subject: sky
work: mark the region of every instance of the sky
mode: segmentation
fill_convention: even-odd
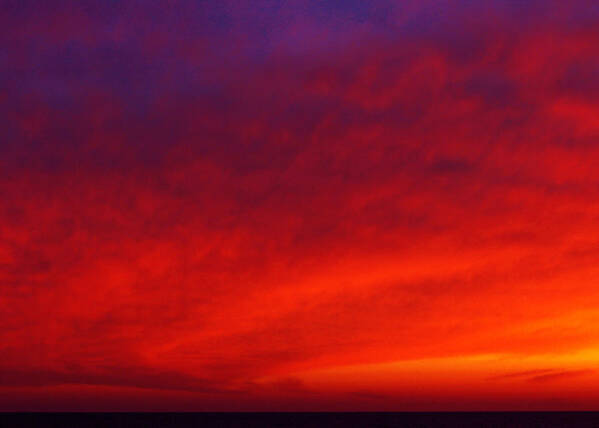
[[[378,0],[62,1],[1,0],[0,5],[0,410],[258,411],[419,410],[599,410],[599,5],[593,0],[556,1]]]

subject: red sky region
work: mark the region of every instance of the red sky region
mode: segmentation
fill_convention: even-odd
[[[599,24],[599,10],[593,2],[490,1],[478,7],[466,2],[287,2],[218,2],[56,2],[51,7],[26,1],[1,4],[0,151],[0,410],[520,410],[599,409]]]

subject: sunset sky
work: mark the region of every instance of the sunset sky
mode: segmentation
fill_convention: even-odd
[[[599,410],[599,2],[592,0],[367,0],[163,0],[0,0],[0,410],[268,410]]]

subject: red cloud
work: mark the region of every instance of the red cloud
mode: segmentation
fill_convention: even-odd
[[[483,10],[477,12],[488,27],[473,24],[460,13],[448,19],[465,27],[428,34],[402,27],[390,35],[370,34],[368,45],[341,43],[343,31],[336,32],[341,47],[304,56],[283,46],[252,62],[239,53],[231,69],[208,48],[199,54],[193,48],[227,36],[210,34],[180,43],[159,24],[156,34],[135,35],[118,18],[113,26],[72,18],[87,29],[55,27],[46,46],[40,38],[50,30],[36,17],[20,17],[38,32],[31,37],[13,27],[9,32],[25,52],[10,51],[11,73],[23,84],[1,89],[6,137],[0,160],[4,178],[0,183],[0,383],[2,395],[18,391],[17,408],[64,408],[79,389],[119,408],[112,397],[121,396],[135,408],[148,408],[164,399],[175,408],[192,408],[200,396],[208,409],[260,409],[273,399],[272,409],[318,408],[316,395],[331,409],[350,408],[368,390],[375,408],[390,408],[394,396],[408,408],[463,408],[492,405],[508,408],[529,398],[541,407],[550,399],[533,390],[513,399],[489,383],[477,390],[437,392],[450,381],[438,378],[411,401],[409,386],[378,394],[374,384],[338,391],[330,385],[307,385],[301,373],[345,366],[493,354],[533,357],[549,354],[574,354],[594,347],[599,339],[593,316],[599,297],[595,284],[597,215],[596,120],[597,32],[586,25],[571,25],[540,16],[534,30],[518,35],[495,28]],[[570,388],[555,407],[596,403],[597,388],[585,383],[587,367],[533,376],[532,381],[558,379],[589,394],[585,401]],[[498,21],[504,30],[519,25]],[[496,372],[486,367],[481,380]],[[27,52],[40,64],[37,73]]]

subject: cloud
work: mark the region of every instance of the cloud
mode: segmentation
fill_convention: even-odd
[[[597,15],[586,3],[528,2],[526,6],[500,0],[472,6],[471,2],[336,3],[292,2],[287,5],[242,2],[147,4],[88,1],[35,7],[30,2],[7,2],[0,27],[9,47],[0,57],[6,78],[0,83],[1,169],[0,244],[0,370],[5,386],[95,384],[203,392],[243,389],[268,376],[294,380],[294,371],[350,364],[486,353],[544,354],[547,350],[566,352],[595,345],[599,334],[581,313],[596,308],[596,185],[596,121]],[[529,374],[532,379],[566,377],[569,372]]]
[[[569,371],[564,371],[552,373],[542,374],[532,377],[529,380],[532,382],[547,382],[558,381],[563,379],[567,379],[573,377],[581,376],[593,373],[593,370],[571,370]]]

